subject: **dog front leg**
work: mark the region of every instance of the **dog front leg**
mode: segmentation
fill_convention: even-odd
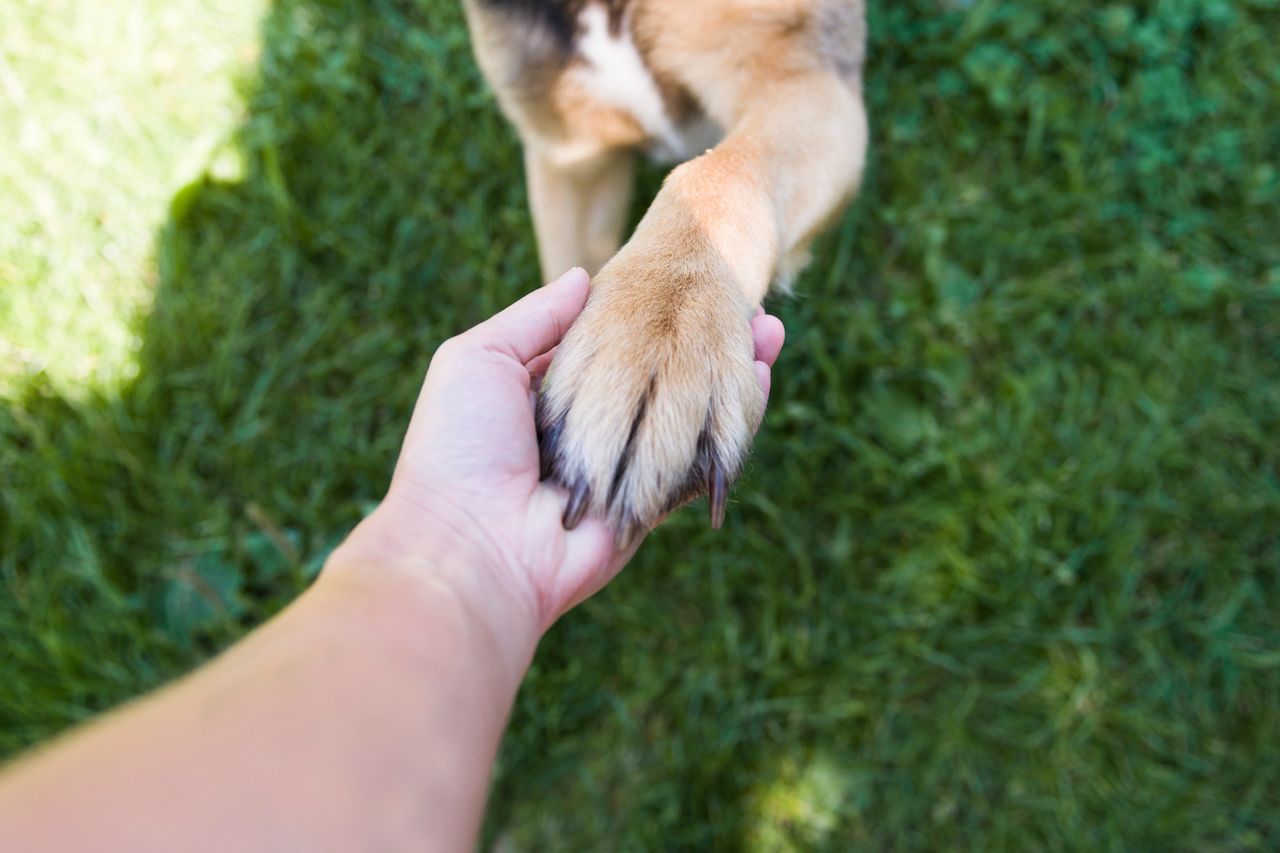
[[[525,147],[526,182],[544,280],[549,281],[574,266],[581,266],[593,275],[613,256],[621,243],[633,186],[634,154],[624,149],[609,150],[579,161],[561,162],[534,147]]]
[[[545,467],[575,496],[565,520],[571,527],[586,510],[609,518],[619,531],[619,546],[674,507],[700,493],[710,493],[712,523],[718,526],[723,515],[727,485],[736,477],[763,411],[764,396],[756,378],[749,319],[773,280],[793,273],[809,242],[855,192],[866,148],[866,121],[857,87],[833,73],[750,86],[722,144],[673,170],[631,239],[596,276],[587,306],[561,344],[540,396],[538,416]]]

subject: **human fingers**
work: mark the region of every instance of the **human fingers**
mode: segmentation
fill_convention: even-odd
[[[762,310],[750,321],[755,345],[755,357],[754,370],[759,383],[767,399],[771,388],[771,367],[779,355],[785,336],[784,329],[780,320],[775,316],[764,314]]]
[[[558,347],[553,348],[530,361],[526,366],[531,378],[531,387],[536,390],[539,385],[541,380],[545,375]]]
[[[464,333],[464,337],[489,349],[508,355],[526,365],[556,345],[585,305],[589,286],[589,277],[583,269],[575,267],[552,282],[527,295],[497,314]]]
[[[769,366],[773,365],[781,350],[785,339],[785,330],[782,323],[776,316],[760,313],[751,320],[751,325],[755,346],[755,358]]]

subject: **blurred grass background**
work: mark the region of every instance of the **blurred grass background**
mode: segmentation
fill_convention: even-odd
[[[1280,14],[1276,0],[1166,0],[1088,5],[1058,0],[874,0],[866,87],[874,145],[862,196],[821,245],[794,298],[771,305],[789,327],[770,412],[722,533],[708,531],[700,508],[676,514],[614,586],[557,625],[541,647],[504,744],[486,833],[532,849],[788,848],[1274,849],[1280,842],[1280,452]],[[538,283],[516,143],[478,77],[455,0],[7,0],[0,50],[0,748],[11,754],[194,666],[287,602],[382,492],[422,373],[435,346]]]

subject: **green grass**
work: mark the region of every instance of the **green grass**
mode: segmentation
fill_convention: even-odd
[[[794,298],[772,305],[789,326],[769,414],[723,532],[708,531],[700,509],[677,513],[611,588],[557,625],[540,650],[502,752],[487,831],[535,849],[704,848],[1256,849],[1280,844],[1280,79],[1276,1],[1176,0],[1091,7],[1066,1],[873,2],[867,90],[874,145],[862,196],[821,245]],[[269,2],[15,0],[0,33],[0,320],[0,751],[18,751],[195,665],[282,606],[381,493],[432,347],[537,283],[516,142],[477,77],[458,8],[451,0],[276,0]]]

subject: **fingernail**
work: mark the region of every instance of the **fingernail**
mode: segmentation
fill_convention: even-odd
[[[561,286],[573,281],[576,277],[581,277],[589,281],[589,277],[585,270],[579,266],[574,266],[553,281],[548,284],[548,286]]]

